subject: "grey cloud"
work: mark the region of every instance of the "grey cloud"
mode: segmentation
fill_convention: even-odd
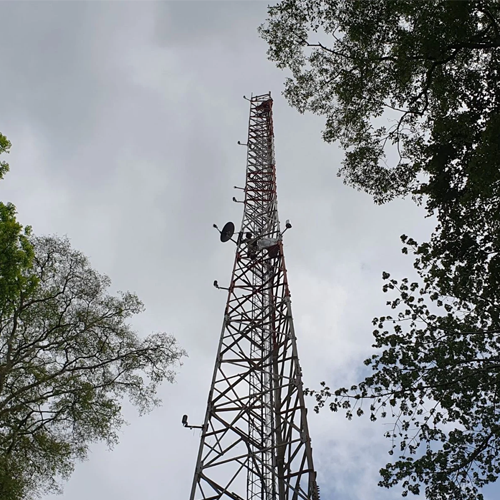
[[[2,107],[3,114],[9,114],[14,120],[28,121],[45,135],[47,140],[58,145],[60,150],[64,152],[70,128],[78,137],[85,137],[85,132],[92,129],[97,119],[94,110],[99,104],[99,82],[93,71],[92,51],[88,51],[88,42],[92,40],[92,34],[88,29],[91,16],[89,7],[83,3],[61,4],[57,3],[5,2],[2,7],[1,28],[3,42],[0,47],[4,77],[0,80],[0,87],[5,98]],[[89,94],[98,99],[89,105]]]
[[[182,2],[158,3],[156,28],[155,32],[157,41],[170,47],[181,48],[194,48],[202,46],[224,45],[225,49],[232,50],[242,45],[255,37],[257,27],[263,20],[262,13],[267,5],[263,2],[241,1],[186,1]]]
[[[187,412],[193,422],[203,419],[225,301],[225,293],[212,288],[213,279],[228,282],[235,246],[220,244],[211,223],[241,222],[241,205],[232,203],[233,186],[244,183],[245,149],[235,144],[246,139],[248,106],[241,95],[273,91],[280,218],[292,220],[294,228],[286,234],[285,247],[299,347],[306,386],[316,386],[321,379],[341,384],[359,376],[358,367],[371,346],[371,318],[383,311],[386,298],[380,291],[382,269],[402,276],[411,272],[411,259],[400,253],[399,236],[404,231],[419,239],[429,231],[430,222],[422,221],[422,212],[407,201],[376,208],[369,197],[343,186],[335,174],[342,152],[321,142],[322,119],[291,110],[280,95],[284,74],[265,59],[266,47],[255,31],[266,15],[265,2],[55,2],[3,3],[0,21],[0,53],[2,60],[0,131],[13,140],[12,171],[2,183],[2,197],[17,204],[22,222],[33,225],[36,232],[67,234],[75,247],[89,255],[95,268],[111,276],[114,289],[134,289],[146,304],[147,312],[133,322],[142,335],[163,329],[174,334],[189,353],[175,384],[162,387],[163,407],[140,419],[126,406],[129,425],[121,433],[121,442],[111,454],[96,444],[87,462],[78,465],[64,492],[62,500],[107,499],[134,500],[138,498],[176,500],[188,497],[198,446],[198,435],[181,427],[180,417]],[[310,412],[310,429],[324,498],[393,498],[376,487],[377,471],[386,461],[383,428]]]

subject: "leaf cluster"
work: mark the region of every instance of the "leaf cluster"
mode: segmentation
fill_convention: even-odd
[[[500,444],[500,325],[497,315],[490,315],[487,308],[473,307],[453,297],[445,297],[429,284],[410,283],[406,278],[399,282],[384,272],[384,292],[397,292],[397,297],[387,302],[393,314],[374,319],[374,347],[380,352],[365,360],[365,365],[372,369],[372,373],[357,385],[332,391],[324,382],[321,391],[308,391],[314,394],[317,402],[316,411],[327,404],[332,411],[345,411],[348,418],[368,412],[371,420],[386,419],[392,424],[385,436],[391,440],[391,454],[395,459],[381,470],[382,479],[379,484],[387,488],[402,483],[404,495],[410,493],[419,494],[423,486],[426,497],[433,500],[453,498],[459,500],[483,499],[480,490],[484,485],[497,480],[500,470],[498,455]]]
[[[0,155],[2,154],[6,154],[10,152],[11,144],[9,140],[4,135],[0,133]],[[3,161],[0,161],[0,180],[4,178],[5,174],[9,171],[9,165],[5,160],[1,160]]]
[[[311,111],[327,118],[323,136],[327,142],[339,141],[346,153],[340,173],[347,185],[369,192],[378,204],[410,194],[417,203],[425,202],[427,213],[436,217],[438,223],[429,241],[420,244],[403,234],[404,252],[416,255],[415,266],[421,278],[421,283],[397,282],[384,272],[384,291],[399,295],[388,303],[395,314],[374,319],[376,353],[364,363],[373,370],[359,385],[332,391],[325,384],[316,394],[318,410],[331,398],[330,409],[345,411],[348,418],[366,413],[363,403],[368,403],[370,419],[390,418],[393,461],[381,470],[383,487],[402,483],[405,495],[424,489],[428,499],[478,500],[481,487],[499,478],[498,448],[500,436],[498,402],[500,363],[500,293],[500,169],[500,3],[493,1],[447,1],[409,2],[405,0],[360,1],[328,0],[284,0],[269,9],[268,21],[259,31],[269,45],[268,55],[280,68],[292,71],[285,85],[285,98],[301,112]]]
[[[173,381],[173,366],[184,354],[171,335],[155,334],[141,340],[126,321],[144,309],[136,295],[126,292],[116,296],[108,295],[109,279],[93,270],[84,256],[72,248],[67,240],[53,237],[29,237],[34,252],[28,275],[35,278],[36,286],[21,287],[18,293],[10,296],[10,306],[0,319],[0,455],[10,460],[12,465],[22,467],[23,476],[30,491],[57,491],[57,475],[66,479],[73,469],[74,460],[85,458],[89,443],[102,440],[112,446],[117,440],[117,431],[123,423],[120,401],[126,396],[143,414],[161,402],[156,396],[158,385],[164,380]]]
[[[143,305],[134,293],[109,294],[110,279],[92,269],[85,255],[73,249],[67,239],[55,237],[37,237],[17,222],[15,207],[11,204],[0,203],[0,499],[5,500],[25,500],[44,493],[60,491],[59,480],[68,478],[73,470],[75,460],[85,458],[90,444],[102,440],[110,446],[117,442],[117,432],[124,422],[121,412],[122,399],[126,398],[143,414],[161,403],[156,393],[163,380],[173,381],[175,366],[185,354],[171,335],[159,333],[141,339],[127,322],[132,316],[143,311]],[[11,144],[0,134],[0,154]],[[4,162],[0,167],[0,177],[8,170]]]
[[[498,179],[498,118],[500,91],[500,5],[494,1],[445,1],[411,2],[404,0],[284,0],[268,9],[268,20],[260,29],[260,34],[269,44],[268,56],[280,68],[289,68],[292,76],[286,79],[284,94],[290,104],[301,112],[310,111],[326,118],[323,136],[327,142],[339,141],[347,153],[339,174],[347,184],[370,193],[378,204],[397,197],[411,194],[418,199],[424,194],[432,198],[435,193],[438,199],[455,195],[453,181],[459,173],[463,184],[481,182],[478,172],[490,171]],[[398,159],[391,168],[386,165],[387,148],[397,151]]]

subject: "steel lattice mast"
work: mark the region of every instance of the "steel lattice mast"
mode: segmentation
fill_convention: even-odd
[[[240,232],[236,233],[236,253],[212,383],[210,391],[190,500],[232,499],[237,500],[317,500],[319,496],[306,415],[306,410],[283,251],[282,236],[278,217],[271,93],[250,98],[247,167],[243,218]],[[229,235],[224,228],[220,239],[231,238],[235,226],[229,225]]]

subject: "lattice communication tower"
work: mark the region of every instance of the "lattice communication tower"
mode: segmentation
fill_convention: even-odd
[[[278,216],[271,93],[251,98],[247,148],[246,184],[244,190],[244,213],[240,231],[236,232],[233,223],[226,224],[220,232],[221,240],[236,242],[236,253],[225,311],[222,329],[204,423],[200,427],[202,433],[190,500],[319,500],[319,494],[313,462],[299,361],[282,242],[284,232],[291,227],[289,222],[281,232]],[[183,425],[191,427],[184,415]]]

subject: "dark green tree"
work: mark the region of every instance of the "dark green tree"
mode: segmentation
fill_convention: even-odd
[[[11,143],[10,142],[5,136],[0,133],[0,155],[5,154],[10,152]],[[1,161],[0,162],[0,180],[2,179],[9,170],[9,166],[7,162],[3,160]]]
[[[269,20],[260,29],[261,36],[269,43],[269,56],[279,67],[289,69],[292,75],[286,80],[284,93],[290,104],[301,112],[309,111],[326,117],[326,124],[323,136],[327,142],[339,141],[347,153],[340,174],[349,185],[368,191],[379,204],[400,195],[432,192],[431,184],[440,182],[452,187],[458,173],[461,182],[454,187],[460,191],[466,183],[482,182],[473,175],[488,165],[490,174],[497,175],[498,146],[497,141],[499,99],[500,5],[495,1],[434,1],[414,2],[405,0],[359,1],[329,0],[285,0],[269,8]],[[397,153],[397,160],[390,168],[385,162],[385,153],[388,146]],[[451,179],[437,177],[449,169]]]
[[[316,396],[316,411],[327,405],[333,411],[345,411],[347,417],[369,415],[371,420],[385,419],[391,424],[386,436],[391,442],[390,454],[394,460],[381,469],[380,486],[391,487],[399,483],[403,486],[403,494],[425,492],[426,498],[434,500],[482,500],[481,487],[496,481],[500,472],[499,450],[500,446],[500,324],[498,312],[485,303],[472,304],[444,295],[431,284],[411,283],[406,278],[398,282],[384,272],[384,292],[397,293],[388,303],[392,314],[373,319],[376,354],[364,361],[372,373],[361,382],[348,388],[330,389],[324,382],[321,391],[309,391]]]
[[[68,478],[73,469],[75,461],[86,456],[89,444],[100,440],[112,445],[117,441],[117,431],[123,423],[121,401],[127,397],[143,414],[158,405],[157,388],[164,380],[173,381],[175,366],[184,354],[171,335],[157,334],[141,339],[128,323],[130,317],[142,311],[144,307],[137,296],[129,292],[109,295],[110,279],[92,269],[86,257],[71,247],[67,239],[55,237],[37,237],[17,223],[14,205],[0,203],[0,499],[5,500],[22,500],[45,492],[58,491],[60,479]],[[3,163],[4,173],[9,166]]]
[[[330,398],[331,410],[346,409],[348,417],[364,413],[360,405],[367,399],[371,418],[391,418],[396,424],[388,434],[397,457],[382,470],[382,487],[403,483],[404,491],[416,493],[423,487],[428,499],[480,499],[480,487],[499,478],[500,417],[498,409],[500,363],[499,326],[500,295],[500,3],[493,1],[403,1],[285,0],[269,8],[269,19],[259,30],[269,45],[269,56],[280,68],[290,70],[284,93],[290,104],[302,112],[309,111],[326,117],[323,138],[328,142],[339,141],[346,154],[339,173],[345,183],[372,195],[376,203],[384,203],[400,196],[411,196],[417,203],[424,203],[428,214],[436,216],[437,225],[429,241],[420,244],[403,235],[404,253],[413,252],[421,283],[389,281],[384,289],[399,291],[389,303],[396,315],[375,318],[375,346],[379,352],[365,362],[373,372],[358,385],[332,391],[325,386],[316,395],[319,408]]]
[[[284,93],[290,103],[301,112],[309,111],[325,116],[326,122],[323,138],[328,142],[339,141],[345,151],[343,165],[338,173],[346,183],[371,194],[377,203],[383,203],[399,196],[411,195],[417,201],[424,202],[428,213],[436,216],[438,224],[430,242],[416,250],[423,262],[427,264],[434,279],[438,279],[445,294],[452,293],[463,298],[497,293],[500,276],[499,236],[500,224],[500,3],[493,1],[430,1],[416,2],[405,0],[350,1],[338,0],[285,0],[269,9],[269,19],[259,32],[269,44],[269,57],[281,68],[288,68],[292,75],[286,80]]]

